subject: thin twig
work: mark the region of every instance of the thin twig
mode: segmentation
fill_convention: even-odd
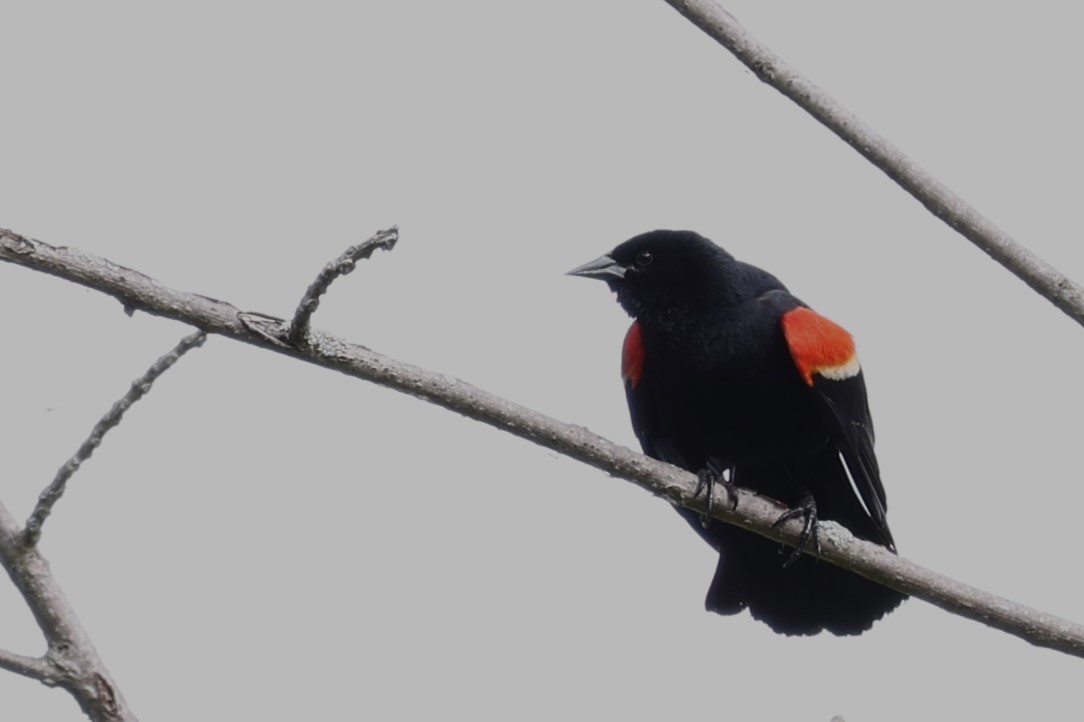
[[[141,273],[67,247],[55,247],[0,230],[0,259],[71,280],[119,298],[138,310],[178,320],[200,328],[410,394],[531,441],[630,481],[668,500],[702,513],[707,510],[703,496],[696,497],[697,476],[616,445],[584,428],[566,424],[448,376],[418,368],[326,334],[313,331],[306,349],[282,345],[277,338],[285,334],[286,321],[259,314],[244,314],[228,303],[166,288]],[[839,529],[822,537],[822,558],[912,596],[918,597],[958,615],[988,624],[1036,645],[1084,658],[1084,626],[1023,606],[935,573]],[[801,524],[793,522],[773,530],[772,524],[784,508],[770,500],[740,489],[737,512],[720,498],[711,503],[711,516],[773,539],[795,544]]]
[[[44,657],[36,659],[5,653],[0,658],[0,666],[40,681],[50,686],[60,686],[72,694],[85,714],[95,722],[135,722],[136,718],[129,708],[66,598],[36,546],[28,546],[22,542],[23,532],[5,507],[0,503],[0,562],[27,604],[46,640],[48,650]]]
[[[398,240],[398,227],[394,226],[390,229],[379,231],[366,241],[348,248],[338,259],[326,265],[306,291],[298,306],[291,324],[288,340],[289,345],[300,346],[308,332],[311,318],[319,304],[321,296],[325,293],[336,278],[353,271],[357,262],[369,258],[377,248],[388,251],[392,250]]]
[[[52,481],[40,495],[37,504],[27,520],[22,537],[23,544],[33,546],[40,538],[42,527],[55,505],[65,492],[67,483],[80,466],[89,458],[100,444],[105,434],[119,423],[127,409],[148,393],[155,380],[191,349],[203,345],[207,335],[202,331],[198,331],[181,340],[175,348],[158,359],[141,377],[134,381],[126,394],[95,424],[89,436],[70,459],[60,467]]]
[[[934,214],[981,249],[1080,324],[1084,326],[1084,289],[1015,240],[863,122],[822,89],[802,75],[771,50],[748,33],[735,18],[712,0],[665,0],[670,5],[732,53],[759,78],[795,102],[881,170]]]

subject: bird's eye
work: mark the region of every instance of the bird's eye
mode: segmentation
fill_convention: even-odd
[[[636,257],[635,262],[641,268],[645,268],[653,263],[653,255],[648,251],[641,251]]]

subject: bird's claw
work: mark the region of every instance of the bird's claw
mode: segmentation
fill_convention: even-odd
[[[726,492],[731,511],[737,510],[738,499],[734,490],[735,486],[732,468],[728,477],[716,472],[710,467],[706,467],[697,472],[698,481],[693,493],[693,499],[699,497],[701,493],[706,491],[706,497],[707,509],[705,513],[700,515],[701,526],[706,529],[710,527],[712,521],[710,516],[714,487],[717,483],[722,485]]]
[[[819,558],[821,554],[821,545],[819,540],[817,507],[812,495],[807,493],[799,505],[783,513],[772,525],[773,530],[791,519],[804,518],[804,524],[796,546],[782,566],[787,568],[794,564],[801,555],[808,542],[812,540],[815,557]]]

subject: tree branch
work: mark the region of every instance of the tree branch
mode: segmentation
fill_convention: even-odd
[[[94,426],[89,436],[70,459],[59,469],[53,480],[42,493],[23,530],[22,541],[29,546],[35,545],[40,538],[42,525],[65,491],[67,482],[84,461],[88,459],[100,444],[105,434],[119,423],[130,406],[141,399],[149,391],[155,380],[189,350],[202,345],[207,335],[200,331],[185,337],[173,350],[161,357],[138,379],[134,381],[129,389]]]
[[[27,604],[47,641],[48,651],[43,658],[29,658],[7,652],[0,654],[0,667],[37,679],[48,685],[62,687],[74,696],[84,713],[95,722],[135,722],[136,718],[129,709],[62,591],[52,576],[47,563],[36,548],[22,543],[22,531],[4,506],[0,504],[0,561]]]
[[[4,650],[0,650],[0,669],[4,669],[26,677],[40,681],[47,685],[52,686],[59,684],[59,677],[47,661],[39,657],[29,657]]]
[[[582,427],[566,424],[450,377],[412,366],[318,331],[311,332],[308,346],[302,350],[285,343],[290,323],[275,317],[246,313],[227,303],[195,294],[165,288],[143,274],[70,248],[55,247],[0,229],[0,258],[94,288],[120,299],[126,306],[191,324],[199,328],[407,393],[516,435],[630,481],[676,504],[704,513],[708,510],[704,496],[694,496],[698,478],[690,473],[618,446]],[[929,571],[870,542],[856,539],[843,527],[824,522],[821,558],[959,615],[979,621],[1038,645],[1084,658],[1084,626],[1015,603]],[[774,530],[771,525],[784,509],[778,504],[739,488],[737,510],[732,511],[723,497],[711,501],[711,516],[766,537],[794,545],[802,525],[795,521]]]
[[[171,351],[157,360],[112,407],[93,428],[90,435],[42,493],[25,527],[21,530],[5,508],[0,504],[0,561],[31,610],[49,646],[45,657],[27,657],[0,649],[0,668],[38,680],[49,686],[61,686],[69,691],[92,720],[103,722],[135,720],[62,592],[52,576],[47,563],[36,549],[43,523],[65,490],[67,482],[84,461],[89,458],[107,432],[118,424],[129,407],[148,392],[155,380],[191,349],[203,344],[207,334],[200,331],[186,337]]]
[[[311,317],[319,305],[319,299],[325,293],[336,278],[353,271],[357,262],[368,258],[379,248],[388,251],[392,250],[398,239],[398,229],[394,226],[388,230],[379,231],[366,241],[350,247],[333,262],[326,265],[306,291],[295,313],[288,336],[288,343],[293,346],[301,345],[308,331]]]
[[[712,0],[665,0],[671,6],[732,53],[760,79],[792,100],[881,170],[934,214],[981,249],[1080,324],[1084,326],[1084,289],[1008,235],[839,103],[746,31],[735,18]]]

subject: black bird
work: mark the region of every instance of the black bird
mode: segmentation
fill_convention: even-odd
[[[695,232],[656,230],[632,238],[596,260],[574,269],[569,274],[605,280],[633,320],[622,350],[622,373],[634,430],[646,454],[699,474],[702,484],[736,484],[779,501],[792,510],[780,517],[805,520],[802,542],[817,545],[817,520],[837,521],[859,537],[896,551],[886,518],[886,499],[874,450],[874,435],[863,377],[850,333],[797,300],[775,276],[737,259]],[[694,511],[676,509],[721,555],[706,600],[707,610],[730,616],[748,608],[753,616],[783,635],[809,635],[825,630],[837,635],[858,635],[902,602],[906,596],[797,550],[787,560],[776,543],[728,524],[703,522]]]

